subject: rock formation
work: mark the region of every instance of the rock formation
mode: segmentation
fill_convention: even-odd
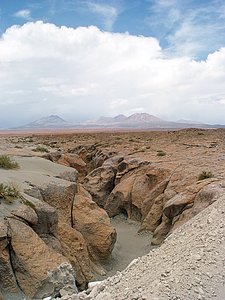
[[[73,168],[57,165],[42,158],[18,157],[16,159],[20,167],[18,170],[0,170],[0,181],[7,184],[8,180],[13,180],[13,184],[17,186],[22,191],[16,198],[9,201],[2,198],[0,205],[0,231],[1,237],[0,252],[0,287],[4,297],[13,293],[17,295],[23,293],[33,299],[41,299],[48,296],[55,296],[60,295],[62,289],[73,293],[77,291],[76,284],[80,287],[85,287],[86,283],[93,278],[93,272],[104,272],[101,266],[101,261],[106,259],[111,253],[116,238],[116,234],[110,223],[109,217],[103,209],[99,208],[80,184],[77,185],[77,171]]]

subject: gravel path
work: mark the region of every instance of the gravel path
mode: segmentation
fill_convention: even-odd
[[[148,254],[133,261],[130,266],[122,272],[118,272],[115,276],[107,279],[92,289],[89,295],[82,293],[74,297],[74,299],[119,300],[123,300],[127,299],[134,300],[170,300],[217,299],[221,300],[225,299],[225,195],[180,228],[174,231],[165,241],[161,247],[153,250]]]

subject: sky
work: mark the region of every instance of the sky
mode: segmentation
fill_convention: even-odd
[[[0,128],[4,128],[21,125],[51,114],[56,114],[71,122],[80,122],[99,118],[101,116],[114,116],[121,113],[128,115],[139,112],[145,112],[172,121],[181,119],[198,121],[211,124],[225,124],[225,0],[113,0],[109,1],[93,0],[0,0]]]

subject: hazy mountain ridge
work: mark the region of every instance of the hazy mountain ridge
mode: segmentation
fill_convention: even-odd
[[[43,117],[30,123],[23,125],[17,128],[19,128],[56,128],[67,127],[74,124],[72,124],[66,121],[62,118],[57,115],[49,115],[51,116]]]
[[[135,113],[127,117],[126,115],[120,114],[114,117],[107,117],[103,116],[96,120],[92,120],[81,123],[72,123],[68,122],[59,116],[57,115],[52,115],[45,117],[39,119],[25,125],[13,129],[27,129],[56,128],[54,129],[61,128],[113,128],[148,129],[173,129],[192,128],[196,127],[201,128],[221,128],[225,127],[225,125],[218,125],[220,124],[212,125],[204,124],[197,121],[186,120],[172,121],[167,121],[153,115],[146,113]]]

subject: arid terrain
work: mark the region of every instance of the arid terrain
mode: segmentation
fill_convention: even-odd
[[[173,131],[125,131],[108,129],[102,132],[81,130],[77,131],[70,130],[33,132],[26,131],[0,132],[0,156],[6,155],[19,165],[14,169],[0,168],[0,184],[15,187],[19,194],[6,196],[0,193],[0,299],[23,299],[26,294],[27,299],[41,299],[45,298],[115,300],[130,299],[175,299],[225,299],[224,243],[225,239],[224,225],[225,181],[225,129],[197,129],[193,128]],[[104,280],[99,284],[87,290],[88,283],[97,280]],[[128,269],[122,270],[133,260]],[[114,277],[106,278],[116,273]],[[145,254],[142,258],[134,259]]]

